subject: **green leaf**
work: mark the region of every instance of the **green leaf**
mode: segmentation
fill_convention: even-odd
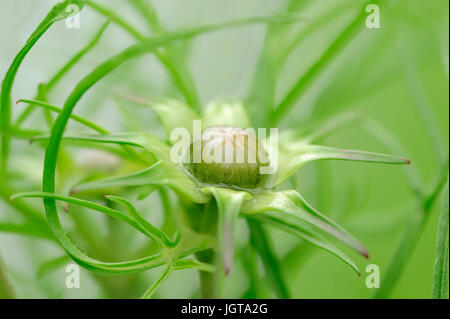
[[[280,192],[264,191],[259,194],[255,194],[252,200],[245,202],[242,206],[241,211],[247,218],[252,218],[272,224],[296,235],[315,245],[328,251],[340,258],[359,273],[359,271],[355,264],[344,254],[329,242],[323,235],[329,235],[350,247],[362,255],[368,257],[367,251],[363,245],[341,227],[314,209],[295,191],[289,191]]]
[[[27,54],[46,31],[57,21],[67,18],[72,13],[66,12],[67,5],[75,4],[81,9],[84,4],[84,0],[66,0],[55,5],[30,36],[23,47],[15,57],[6,74],[3,80],[2,85],[0,101],[0,126],[5,133],[9,128],[11,124],[11,93],[15,77],[20,66]],[[6,169],[9,152],[9,138],[8,134],[2,133],[1,154],[1,161],[0,174],[4,173]]]
[[[120,220],[128,224],[153,240],[161,243],[161,234],[155,235],[154,228],[151,232],[133,217],[138,212],[133,213],[131,217],[123,212],[92,202],[72,197],[54,194],[55,193],[35,192],[27,192],[13,195],[10,200],[14,200],[23,197],[51,198],[57,200],[74,204],[99,212]],[[112,196],[112,200],[119,201],[124,204],[127,201],[118,197]],[[131,208],[127,206],[128,211]],[[129,206],[131,204],[128,202]]]
[[[43,83],[39,85],[36,99],[42,99],[47,100],[48,95],[52,90],[69,71],[75,66],[77,62],[81,60],[99,41],[110,21],[108,21],[102,25],[98,32],[86,46],[78,52],[64,65],[59,69],[47,83]],[[33,105],[29,105],[18,117],[15,123],[15,126],[20,126],[28,117],[32,113],[33,109]]]
[[[411,97],[414,103],[412,103],[418,112],[421,119],[426,127],[427,134],[429,134],[435,153],[440,161],[444,161],[446,157],[445,145],[447,144],[443,139],[438,124],[432,110],[434,106],[431,98],[426,90],[424,82],[417,66],[417,62],[412,59],[411,54],[415,49],[413,43],[402,37],[401,46],[404,52],[401,61],[403,63],[405,71],[405,79],[408,84]]]
[[[133,205],[127,200],[123,198],[116,196],[110,195],[106,195],[105,198],[118,203],[122,205],[126,208],[128,212],[136,221],[139,224],[147,231],[147,234],[151,234],[152,239],[167,247],[175,246],[167,237],[164,233],[154,226],[139,214]]]
[[[154,52],[155,55],[166,68],[173,81],[176,86],[184,96],[188,104],[195,110],[199,110],[199,102],[193,78],[189,71],[187,66],[181,55],[177,49],[171,49],[171,45],[169,45]],[[143,41],[145,37],[142,33],[111,9],[107,7],[91,1],[87,1],[88,5],[99,13],[109,18],[138,41]],[[161,24],[157,21],[156,12],[150,12],[151,8],[151,3],[143,3],[143,1],[132,1],[131,4],[135,6],[139,13],[144,16],[145,20],[150,23],[153,30],[153,33],[158,35],[163,34],[164,31]]]
[[[60,81],[62,77],[70,71],[75,65],[79,61],[93,48],[97,45],[110,22],[109,20],[103,24],[85,47],[84,47],[73,56],[69,60],[47,83],[45,86],[47,92],[53,89],[54,86]]]
[[[239,191],[218,187],[205,187],[200,190],[206,193],[211,194],[215,197],[218,209],[218,229],[219,249],[224,272],[226,276],[229,275],[232,266],[234,250],[234,239],[235,233],[234,231],[236,222],[239,216],[239,212],[242,204],[245,200],[251,199],[251,195],[247,192],[243,191]]]
[[[426,217],[425,213],[422,209],[422,207],[418,207],[418,211],[413,213],[408,222],[399,241],[399,243],[394,252],[388,266],[385,270],[380,284],[380,288],[375,292],[373,298],[378,299],[384,299],[388,298],[390,294],[404,270],[407,263],[414,249],[423,230],[426,221]]]
[[[296,82],[279,104],[269,115],[269,121],[274,125],[280,122],[289,112],[299,98],[314,81],[339,54],[356,35],[362,30],[361,26],[366,18],[367,14],[364,9],[371,2],[369,1],[360,8],[357,15],[331,43],[323,53]],[[379,1],[379,4],[383,1]]]
[[[368,259],[368,253],[366,248],[355,238],[339,225],[335,222],[319,212],[314,208],[297,192],[292,190],[278,192],[270,191],[264,191],[254,196],[255,202],[251,201],[246,203],[245,208],[250,209],[255,213],[267,211],[269,207],[276,210],[284,212],[299,218],[312,225],[316,228],[333,237],[351,248]]]
[[[153,165],[140,171],[129,174],[111,177],[84,183],[76,186],[72,191],[72,194],[79,192],[90,190],[105,189],[116,187],[139,187],[156,185],[161,186],[165,185],[170,187],[178,194],[184,198],[197,203],[204,203],[209,201],[209,197],[199,191],[197,186],[194,181],[189,178],[184,172],[175,166],[162,161],[159,161]]]
[[[94,272],[114,275],[139,272],[160,266],[166,263],[166,257],[161,252],[154,255],[134,260],[119,262],[103,262],[90,257],[81,251],[74,245],[66,234],[63,236],[56,231],[55,235],[72,259],[83,267]],[[51,193],[39,192],[28,192],[14,195],[11,199],[13,200],[20,197],[29,197],[50,198],[72,203],[92,209],[123,221],[129,224],[138,230],[145,234],[147,232],[139,226],[134,220],[127,215],[119,211],[94,203],[74,198]],[[60,223],[58,226],[61,227]]]
[[[216,272],[216,268],[213,265],[197,261],[198,260],[190,259],[182,259],[180,260],[176,260],[174,264],[174,270],[180,270],[194,268],[198,270],[212,273]]]
[[[289,37],[287,36],[293,31],[289,26],[279,25],[269,25],[266,29],[264,42],[252,80],[248,96],[246,100],[254,127],[263,127],[263,123],[266,119],[268,114],[272,111],[275,101],[277,85],[277,78],[280,68],[277,63]],[[301,0],[303,1],[291,0],[286,6],[286,11],[291,12],[295,11],[299,12],[307,5],[309,1]],[[315,18],[313,22],[317,19]]]
[[[365,122],[365,118],[359,114],[351,111],[350,111],[335,115],[330,118],[318,123],[315,122],[309,125],[287,129],[279,134],[279,140],[283,141],[284,144],[289,145],[289,143],[301,143],[308,144],[313,143],[335,133],[339,130],[354,124],[360,124]]]
[[[80,116],[72,114],[70,118],[79,123],[84,125],[89,128],[101,134],[108,134],[109,132],[100,126],[95,123]],[[20,99],[15,103],[27,103],[31,105],[36,105],[44,108],[53,112],[60,113],[61,109],[58,107],[42,101],[25,99]]]
[[[47,230],[37,227],[31,222],[23,224],[10,223],[4,222],[0,222],[0,232],[16,234],[24,235],[44,239],[54,239],[51,233]]]
[[[123,18],[107,7],[102,5],[98,4],[95,2],[88,0],[87,0],[86,5],[109,19],[119,26],[127,32],[137,40],[142,40],[146,37],[140,33],[135,27],[130,24]]]
[[[213,126],[236,126],[245,129],[250,127],[250,121],[246,110],[241,102],[233,101],[216,101],[208,104],[203,112],[202,121],[202,127],[205,128]]]
[[[157,54],[161,61],[166,67],[172,77],[175,84],[184,96],[188,105],[193,109],[199,111],[200,109],[200,104],[197,91],[195,86],[195,82],[186,62],[186,57],[188,56],[184,50],[180,50],[175,44],[171,44],[160,50]],[[158,18],[157,13],[150,0],[130,0],[131,3],[142,16],[144,18],[153,34],[161,34],[167,31]]]
[[[434,266],[434,271],[432,291],[432,299],[448,299],[449,279],[449,183],[447,177],[447,183],[443,193],[443,201],[441,215],[439,221],[437,239],[437,249],[436,258]]]
[[[157,279],[142,296],[141,299],[150,299],[154,293],[161,285],[170,275],[174,270],[180,270],[184,269],[195,268],[202,271],[213,272],[215,271],[215,267],[211,265],[194,260],[190,259],[185,260],[176,260],[173,265],[168,265]]]
[[[100,143],[125,145],[141,147],[152,154],[159,159],[170,163],[170,147],[157,137],[151,134],[142,132],[136,133],[130,132],[132,133],[108,134],[110,135],[102,134],[103,135],[79,133],[69,134],[63,137],[64,140],[93,142]],[[48,140],[50,136],[33,137],[32,142],[37,141]]]
[[[280,141],[278,152],[278,168],[275,179],[272,183],[276,185],[280,184],[296,172],[300,168],[306,164],[314,161],[328,159],[369,162],[375,163],[398,164],[410,164],[409,160],[405,158],[384,154],[355,150],[341,149],[323,146],[306,144],[302,142],[294,143],[292,142]]]
[[[172,272],[173,271],[173,267],[170,265],[168,265],[157,279],[151,286],[141,297],[141,299],[150,299],[155,291],[159,288],[159,287],[169,276]]]
[[[128,100],[151,107],[155,112],[159,120],[162,124],[168,137],[170,138],[172,130],[176,128],[183,128],[187,129],[192,137],[193,120],[200,120],[200,116],[184,103],[174,99],[153,98],[146,98],[138,97],[127,94],[121,96]]]
[[[386,147],[390,152],[398,152],[402,154],[408,155],[407,151],[400,140],[388,129],[373,119],[366,117],[364,120],[364,124],[362,127],[370,134]],[[422,181],[416,165],[404,166],[403,169],[405,176],[408,181],[411,191],[419,197],[422,197],[422,187],[423,183]]]
[[[51,231],[48,226],[48,224],[45,219],[40,209],[37,209],[33,206],[31,206],[21,201],[10,201],[10,196],[14,194],[16,191],[14,188],[5,186],[4,183],[0,183],[0,199],[4,200],[5,204],[9,205],[12,208],[18,213],[28,220],[30,225],[33,225],[34,228],[40,230],[40,232],[46,232],[51,236]]]
[[[70,258],[68,255],[64,254],[56,258],[54,258],[42,264],[39,268],[37,272],[37,277],[40,279],[44,277],[48,274],[59,269],[70,262]]]
[[[270,282],[279,298],[284,299],[289,299],[290,295],[286,284],[284,279],[283,279],[281,266],[278,260],[278,256],[275,255],[272,250],[271,244],[268,239],[267,236],[259,222],[251,219],[247,219],[248,225],[250,230],[251,242],[260,256],[263,264],[265,272],[268,277]]]

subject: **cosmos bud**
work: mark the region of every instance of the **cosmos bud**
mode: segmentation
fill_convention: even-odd
[[[215,126],[204,129],[200,137],[191,144],[188,152],[185,153],[184,166],[187,171],[199,184],[208,185],[217,185],[242,189],[253,189],[262,186],[266,180],[267,175],[261,174],[260,167],[269,165],[266,150],[259,142],[254,132],[237,127],[229,126]]]

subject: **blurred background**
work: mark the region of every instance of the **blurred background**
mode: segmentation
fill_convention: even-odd
[[[367,29],[363,21],[353,39],[345,45],[295,103],[288,117],[279,124],[280,129],[301,126],[336,116],[344,111],[352,110],[365,115],[381,124],[393,134],[380,139],[357,126],[351,126],[321,141],[324,145],[389,153],[395,152],[386,146],[394,138],[401,146],[395,153],[409,158],[419,174],[423,189],[429,192],[443,174],[442,167],[448,157],[449,106],[448,93],[448,1],[397,0],[373,1],[380,4],[380,29]],[[376,290],[366,288],[364,268],[369,264],[379,265],[382,278],[396,254],[396,249],[421,209],[401,167],[348,162],[323,162],[307,166],[281,188],[295,188],[320,211],[336,220],[365,244],[371,255],[370,261],[349,253],[363,272],[361,278],[337,258],[318,249],[299,244],[299,239],[279,231],[269,230],[275,251],[282,261],[282,272],[293,298],[372,298]],[[154,279],[159,270],[153,270],[127,278],[101,279],[81,269],[81,289],[65,289],[65,260],[51,271],[42,271],[42,265],[63,255],[62,249],[53,242],[32,237],[0,232],[0,255],[18,296],[25,298],[61,298],[138,297]],[[191,72],[202,106],[216,98],[248,99],[264,47],[266,25],[236,28],[202,35],[179,45]],[[150,109],[136,107],[129,109],[115,98],[118,93],[183,98],[176,90],[164,67],[151,53],[119,67],[90,90],[75,109],[75,113],[87,117],[114,132],[144,130],[163,137],[164,133]],[[276,55],[286,57],[277,66],[275,100],[278,104],[294,84],[327,49],[334,40],[365,7],[366,0],[298,0],[298,12],[306,20],[286,28],[286,42],[272,48]],[[105,17],[86,6],[81,13],[81,29],[68,29],[63,21],[55,23],[29,53],[19,70],[13,89],[13,100],[35,97],[38,83],[47,81],[75,53],[87,44],[105,21]],[[267,16],[287,11],[290,1],[230,0],[152,0],[160,20],[168,31],[248,17]],[[430,298],[436,250],[436,233],[441,203],[439,198],[429,212],[429,217],[397,281],[388,298]],[[0,73],[3,77],[16,54],[55,2],[48,0],[0,0]],[[101,62],[135,42],[131,36],[112,22],[96,46],[65,76],[51,93],[51,104],[62,106],[65,98],[79,80]],[[43,148],[20,140],[13,143],[12,170],[19,176],[13,183],[22,190],[41,190]],[[197,297],[198,277],[194,270],[175,272],[154,296],[161,298]],[[79,231],[92,237],[93,242],[109,242],[119,250],[139,243],[139,239],[125,241],[108,233],[105,221],[80,212],[79,218],[91,218],[100,231],[88,228]],[[112,9],[145,34],[151,35],[144,20],[128,2],[123,0],[96,0]],[[226,288],[225,297],[243,297],[248,293],[248,277],[242,264],[238,260]],[[95,169],[105,164],[103,158],[100,165],[92,160],[93,154],[88,150],[72,148],[73,162]],[[160,201],[153,195],[138,204],[144,209],[152,208],[152,218],[161,219]],[[0,221],[20,221],[21,216],[4,202],[0,201]],[[45,128],[45,120],[41,112],[34,112],[23,125],[28,128]],[[242,222],[241,250],[245,250],[247,230]],[[27,106],[13,104],[13,116],[17,116]],[[29,200],[30,204],[43,211],[41,200]],[[70,122],[68,130],[81,130],[81,126]],[[67,226],[76,229],[77,222],[67,220]],[[267,297],[275,297],[268,290]]]

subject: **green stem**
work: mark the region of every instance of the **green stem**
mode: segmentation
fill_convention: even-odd
[[[432,289],[432,299],[448,299],[449,261],[449,191],[448,176],[447,178],[447,183],[443,195],[443,200],[440,219],[439,219],[436,249],[436,255],[434,267],[434,271]]]
[[[164,270],[163,272],[158,278],[151,286],[142,296],[141,299],[150,299],[158,287],[168,278],[172,271],[172,266],[170,265],[168,265]]]
[[[199,271],[200,281],[200,288],[201,298],[206,299],[214,299],[219,298],[220,293],[219,290],[219,283],[220,279],[218,273],[214,273],[202,271]],[[196,253],[196,257],[197,259],[202,262],[211,264],[215,264],[217,259],[216,254],[212,249],[207,250]]]
[[[272,252],[271,246],[263,229],[259,223],[251,220],[247,220],[248,225],[250,229],[251,242],[253,246],[259,254],[261,258],[266,272],[270,282],[276,293],[279,298],[285,299],[289,299],[290,297],[288,290],[283,278],[281,271],[281,267],[276,256]]]
[[[175,84],[178,88],[185,98],[188,105],[196,110],[199,110],[199,105],[198,98],[193,85],[193,80],[185,66],[181,64],[181,67],[175,65],[172,60],[174,53],[166,48],[160,48],[160,50],[154,52],[155,55],[166,68]],[[99,13],[110,18],[114,22],[121,27],[139,42],[145,39],[145,37],[142,33],[112,10],[105,6],[96,3],[88,0],[86,4]],[[155,30],[157,35],[163,34],[163,30],[159,22],[155,21],[156,17],[154,16],[147,16],[135,2],[130,2],[137,7],[148,23],[154,27],[158,24],[158,28]]]
[[[200,293],[202,298],[207,299],[212,299],[219,298],[220,292],[219,286],[220,280],[219,273],[214,273],[202,271],[199,271],[200,283]],[[217,232],[217,222],[218,217],[217,206],[214,201],[203,205],[203,209],[201,212],[201,221],[199,224],[197,231],[201,233],[216,234]],[[201,262],[212,264],[217,264],[218,259],[216,253],[212,248],[204,251],[201,251],[195,254],[196,258]],[[196,216],[192,216],[190,217],[196,218]]]
[[[374,298],[379,299],[383,299],[388,297],[395,286],[407,262],[418,242],[429,219],[430,213],[437,198],[443,187],[443,183],[439,180],[435,189],[430,196],[421,197],[421,204],[420,209],[413,217],[403,234],[399,244],[393,256],[395,256],[392,260],[382,281],[380,287],[375,294]],[[443,166],[448,169],[448,163]]]
[[[8,278],[4,269],[5,268],[2,260],[0,256],[0,299],[14,299],[15,297],[11,284]]]

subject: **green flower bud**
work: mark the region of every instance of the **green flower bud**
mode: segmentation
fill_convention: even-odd
[[[254,189],[263,185],[266,180],[267,175],[260,174],[260,167],[269,165],[269,161],[264,147],[259,143],[255,134],[249,130],[231,126],[215,126],[204,129],[201,136],[190,145],[189,152],[185,152],[183,164],[188,173],[201,185],[215,185],[243,189]]]

